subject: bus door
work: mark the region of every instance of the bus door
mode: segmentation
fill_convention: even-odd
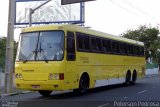
[[[67,77],[68,79],[66,80],[70,80],[68,82],[70,83],[72,87],[76,86],[74,85],[77,81],[76,66],[75,62],[76,58],[75,42],[75,37],[73,32],[68,31],[67,34],[67,41],[66,39],[67,43],[67,47],[66,56],[66,62],[67,60],[66,64],[67,62],[66,66],[67,74],[68,72]]]

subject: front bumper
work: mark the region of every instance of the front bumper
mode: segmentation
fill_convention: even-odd
[[[55,91],[53,90],[57,91],[62,90],[68,90],[72,88],[70,86],[69,83],[67,83],[63,80],[54,80],[40,81],[29,81],[19,80],[15,80],[16,86],[17,89],[26,90],[51,90]]]

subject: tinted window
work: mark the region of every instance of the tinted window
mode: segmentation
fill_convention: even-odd
[[[75,44],[74,33],[70,32],[68,32],[67,35],[67,60],[72,61],[74,61],[76,56],[75,53]]]
[[[107,52],[107,47],[106,40],[102,40],[102,50],[103,52]]]
[[[77,37],[77,49],[80,50],[89,51],[90,49],[90,40],[88,35],[80,33],[76,33]]]
[[[96,43],[96,39],[97,38],[93,37],[91,39],[91,49],[96,51],[97,49]]]
[[[111,45],[111,40],[107,40],[106,43],[107,41],[107,52],[111,52],[112,44]]]
[[[125,42],[121,42],[116,40],[112,40],[104,38],[96,37],[98,36],[91,35],[80,33],[76,33],[77,37],[77,47],[78,51],[82,51],[85,52],[83,51],[98,53],[107,53],[118,54],[125,55],[140,56],[144,55],[144,48],[142,47],[131,44]]]

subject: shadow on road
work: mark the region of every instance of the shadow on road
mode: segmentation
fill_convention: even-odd
[[[77,95],[71,91],[69,92],[55,93],[53,92],[50,96],[46,97],[40,96],[39,99],[43,99],[43,98],[47,100],[52,99],[58,99],[56,100],[63,99],[72,99],[76,98],[80,96],[83,96],[92,95],[105,92],[116,89],[124,88],[129,87],[136,87],[134,86],[138,87],[144,85],[141,83],[136,83],[136,85],[125,86],[124,84],[119,84],[106,86],[90,89],[88,90],[87,94],[83,95]]]

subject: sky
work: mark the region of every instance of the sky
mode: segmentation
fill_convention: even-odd
[[[89,27],[96,30],[108,33],[119,36],[121,34],[125,32],[130,29],[136,29],[141,25],[145,25],[149,26],[156,27],[160,26],[160,0],[95,0],[97,1],[86,2],[85,5],[85,26]],[[9,0],[3,0],[3,3],[0,3],[0,18],[1,16],[0,25],[0,36],[5,36],[7,35],[7,31],[8,11],[8,4]],[[20,29],[15,29],[15,33],[14,36],[15,40],[18,40]]]

